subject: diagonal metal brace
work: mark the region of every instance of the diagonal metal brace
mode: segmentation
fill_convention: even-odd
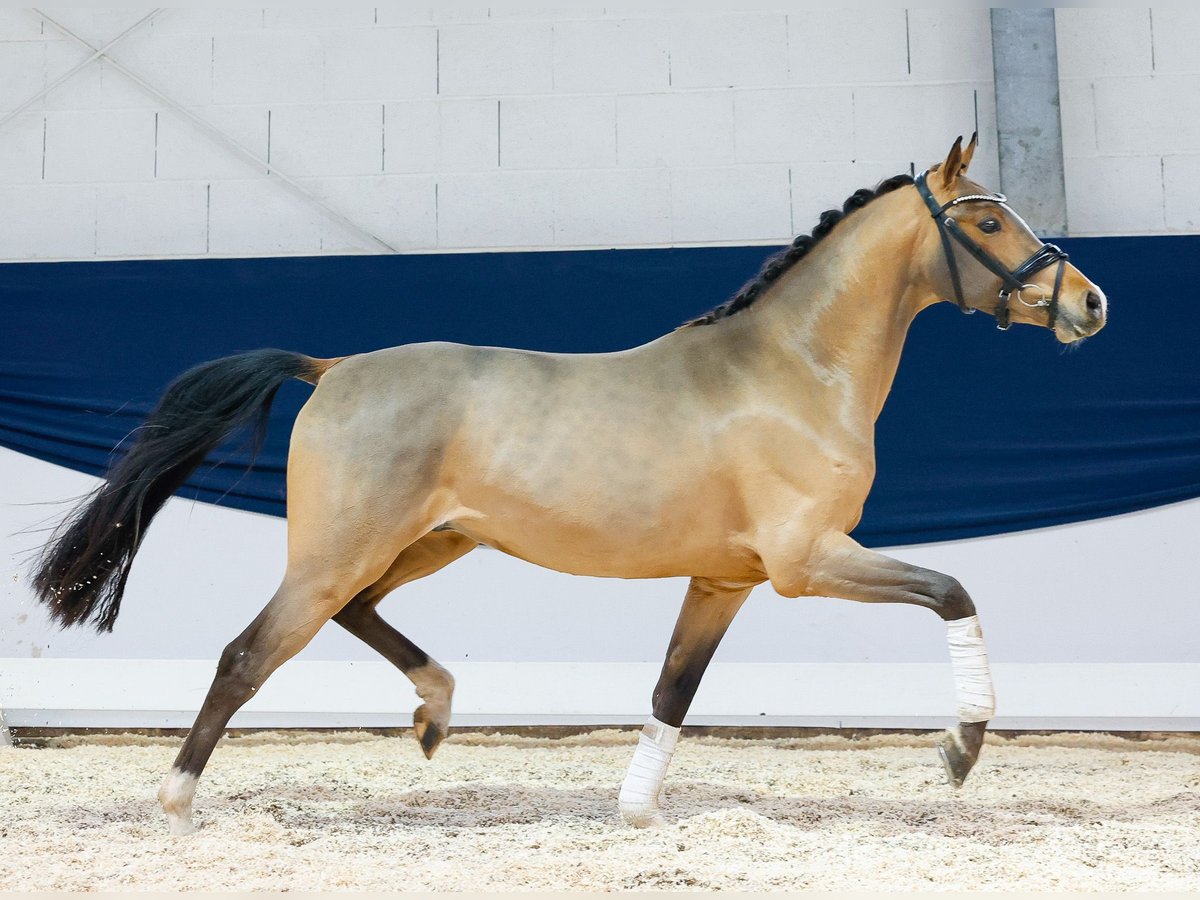
[[[94,61],[102,57],[113,47],[161,13],[163,9],[155,9],[98,49],[94,49],[92,54],[19,105],[0,118],[0,129],[35,103],[68,81]]]
[[[337,223],[390,253],[399,253],[398,249],[368,229],[354,222],[333,208],[321,198],[238,142],[107,55],[104,48],[99,49],[42,11],[34,11],[59,32],[93,52],[93,58],[102,58],[106,63],[163,103],[183,116],[246,160],[265,169],[267,173],[320,209]]]

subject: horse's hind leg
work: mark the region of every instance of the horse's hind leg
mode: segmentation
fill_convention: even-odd
[[[454,681],[450,673],[402,634],[390,626],[378,613],[376,606],[389,593],[402,585],[437,571],[476,547],[476,542],[456,532],[431,532],[403,551],[382,578],[359,593],[333,617],[334,621],[366,643],[401,670],[412,682],[423,703],[414,712],[414,733],[426,756],[430,759],[448,732]]]
[[[681,725],[706,669],[728,627],[750,593],[753,585],[733,584],[694,578],[691,582],[673,632],[659,680],[653,694],[653,715],[640,733],[638,746],[619,794],[619,808],[625,820],[638,827],[660,824],[659,797]]]
[[[421,526],[399,522],[394,529],[379,531],[382,511],[369,509],[369,498],[356,505],[351,498],[338,506],[345,511],[341,516],[317,515],[313,505],[317,499],[326,500],[317,489],[300,499],[304,491],[293,491],[289,522],[289,562],[283,582],[263,611],[223,652],[214,679],[200,711],[158,795],[173,833],[182,835],[192,831],[191,806],[196,783],[233,713],[253,696],[273,671],[302,649],[317,632],[356,593],[381,578],[401,550],[421,536]],[[289,472],[289,488],[294,486]]]

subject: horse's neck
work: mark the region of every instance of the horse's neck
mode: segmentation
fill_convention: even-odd
[[[872,216],[870,207],[845,220],[814,249],[811,257],[784,274],[755,308],[747,311],[746,320],[788,364],[774,367],[770,377],[803,381],[812,389],[794,392],[799,402],[810,403],[823,396],[839,406],[839,418],[848,425],[853,422],[870,429],[880,413],[894,379],[908,328],[917,312],[929,302],[927,286],[915,282],[909,269],[915,254],[916,228],[894,226],[897,216]],[[881,206],[892,198],[886,197],[875,202]]]

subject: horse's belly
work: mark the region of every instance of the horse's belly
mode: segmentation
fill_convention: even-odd
[[[531,505],[510,496],[494,496],[486,503],[466,503],[445,525],[479,542],[535,564],[571,574],[631,578],[690,576],[736,577],[753,573],[758,559],[746,549],[736,524],[725,516],[677,506],[656,507],[644,494],[622,503],[606,503],[593,496],[588,502],[566,503],[549,507]]]

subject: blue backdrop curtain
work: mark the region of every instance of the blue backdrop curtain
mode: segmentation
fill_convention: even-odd
[[[644,343],[726,298],[759,268],[766,247],[435,255],[15,264],[0,266],[4,314],[0,337],[0,444],[26,455],[98,475],[173,377],[197,362],[271,345],[327,358],[414,341],[443,340],[559,351],[606,351]],[[1200,495],[1200,301],[1200,236],[1061,240],[1072,259],[1110,295],[1111,322],[1107,330],[1077,349],[1063,350],[1046,330],[1018,326],[1003,335],[984,314],[965,319],[948,303],[921,314],[912,330],[891,397],[878,425],[878,479],[855,537],[873,546],[917,543],[1041,527],[1143,509]],[[200,500],[277,515],[285,514],[284,469],[292,419],[311,389],[296,382],[285,387],[273,411],[269,441],[249,472],[246,450],[230,445],[180,493]]]

